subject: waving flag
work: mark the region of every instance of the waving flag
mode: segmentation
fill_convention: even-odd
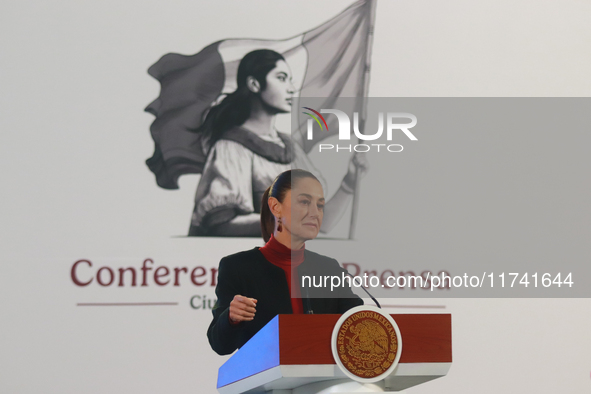
[[[360,97],[359,108],[366,94],[368,73],[368,57],[375,0],[363,0],[355,3],[334,18],[314,29],[289,39],[280,40],[230,39],[213,43],[194,55],[166,54],[148,69],[148,73],[161,83],[161,94],[145,110],[157,116],[150,128],[156,151],[145,163],[156,176],[157,185],[167,189],[177,189],[179,176],[190,173],[201,173],[207,157],[200,135],[196,130],[201,124],[208,109],[225,95],[236,89],[236,75],[240,60],[249,52],[259,49],[270,49],[282,54],[292,69],[294,83],[301,97],[327,97],[326,108],[338,97]],[[291,138],[308,152],[311,148],[301,133],[294,133]],[[322,138],[328,137],[336,127],[330,127],[330,121]]]

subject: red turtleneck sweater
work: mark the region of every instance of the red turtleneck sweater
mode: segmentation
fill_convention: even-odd
[[[268,261],[284,270],[290,292],[292,308],[294,314],[303,314],[303,306],[300,286],[297,280],[297,268],[304,260],[304,247],[298,250],[292,250],[279,242],[271,235],[270,239],[265,245],[265,246],[259,249]]]

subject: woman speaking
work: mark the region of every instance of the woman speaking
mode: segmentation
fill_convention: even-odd
[[[325,313],[342,313],[364,302],[347,287],[339,287],[330,295],[317,288],[301,288],[301,277],[315,275],[340,275],[344,272],[336,260],[305,250],[305,242],[317,236],[323,220],[325,201],[322,185],[312,173],[302,170],[289,170],[280,174],[265,192],[262,199],[260,223],[263,236],[266,242],[265,246],[224,257],[220,262],[216,289],[217,301],[213,309],[213,319],[208,330],[208,338],[213,350],[222,355],[231,353],[242,346],[277,314]]]

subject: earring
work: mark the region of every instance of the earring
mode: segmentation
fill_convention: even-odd
[[[282,227],[282,223],[281,218],[278,218],[278,223],[277,230],[278,232],[282,232],[283,228]]]

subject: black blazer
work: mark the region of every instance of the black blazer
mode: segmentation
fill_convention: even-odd
[[[257,248],[225,257],[220,261],[216,291],[217,301],[212,311],[213,319],[207,333],[211,347],[220,355],[229,354],[241,347],[265,325],[278,314],[293,314],[289,289],[283,269],[269,262]],[[339,314],[364,303],[347,285],[337,288],[331,294],[329,281],[328,288],[302,288],[304,312],[318,314]],[[313,275],[318,278],[337,274],[340,278],[345,270],[341,268],[336,260],[307,250],[304,254],[304,260],[298,268],[298,276]],[[256,315],[252,321],[231,325],[229,321],[229,305],[236,294],[257,299]]]

